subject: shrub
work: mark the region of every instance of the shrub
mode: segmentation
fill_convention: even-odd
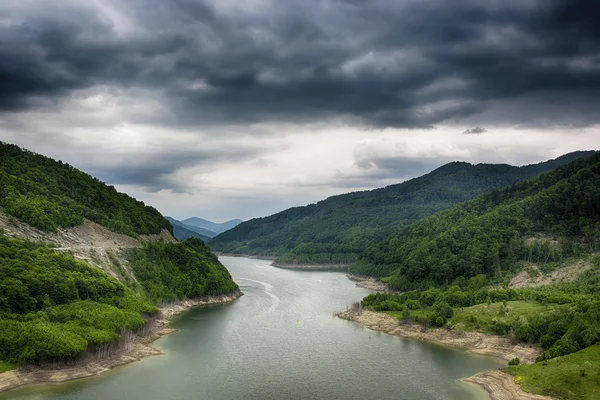
[[[509,361],[508,365],[511,366],[516,366],[520,364],[520,359],[517,357],[513,358],[513,359]]]

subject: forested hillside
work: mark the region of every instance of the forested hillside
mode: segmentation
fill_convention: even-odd
[[[352,272],[382,277],[391,276],[386,280],[392,288],[403,290],[450,283],[458,278],[464,279],[482,274],[492,276],[508,269],[515,268],[523,261],[543,264],[598,249],[600,241],[600,153],[590,157],[578,159],[553,171],[546,172],[540,176],[504,189],[493,191],[411,224],[383,241],[369,247],[351,268]]]
[[[59,227],[71,227],[81,224],[83,217],[91,220],[113,231],[136,237],[141,234],[158,234],[163,228],[172,232],[171,224],[155,209],[122,193],[117,192],[115,188],[107,185],[95,178],[65,163],[22,149],[17,146],[0,142],[0,209],[22,221],[43,230],[54,231]]]
[[[60,363],[78,360],[85,355],[107,356],[112,351],[119,351],[119,341],[144,327],[149,317],[158,310],[153,306],[174,301],[233,292],[238,289],[227,270],[200,240],[194,239],[178,243],[148,243],[139,249],[131,249],[130,259],[137,281],[125,286],[102,271],[72,257],[41,244],[6,238],[0,235],[0,361],[16,364]]]
[[[183,242],[177,243],[145,243],[142,249],[128,249],[128,258],[135,274],[148,297],[156,304],[178,300],[231,293],[238,289],[227,270],[205,244],[199,238],[190,238]]]
[[[0,360],[17,364],[61,362],[77,360],[87,351],[93,354],[106,350],[120,338],[119,332],[123,329],[134,331],[143,327],[147,323],[142,315],[157,312],[156,308],[142,295],[124,286],[98,269],[76,260],[71,256],[57,252],[45,246],[26,241],[9,239],[0,236]]]
[[[0,229],[0,366],[4,369],[21,364],[61,363],[81,360],[85,356],[103,357],[120,350],[136,336],[158,310],[155,306],[175,301],[234,292],[239,290],[229,273],[201,240],[193,238],[173,244],[171,235],[159,235],[160,242],[143,242],[121,235],[111,237],[97,231],[87,239],[94,237],[105,242],[100,248],[97,243],[86,243],[84,234],[74,247],[66,246],[56,250],[45,244],[11,238],[7,235],[44,240],[39,230],[32,229],[28,224],[46,231],[78,225],[87,218],[114,231],[134,236],[157,233],[164,229],[173,230],[170,224],[159,212],[70,166],[7,144],[0,144],[0,210],[13,216],[7,220],[12,226],[23,225],[29,229]],[[71,252],[86,247],[91,248],[92,258],[104,254],[112,264],[106,271],[124,279],[120,282],[102,270],[74,258]],[[117,236],[128,238],[119,242],[130,248],[118,248]],[[87,229],[102,228],[95,224],[86,223]],[[113,252],[101,253],[114,243]],[[134,271],[125,273],[125,264]],[[26,223],[21,225],[14,217]]]
[[[244,254],[280,256],[279,261],[283,263],[350,263],[369,245],[382,240],[390,234],[417,220],[494,189],[505,187],[530,178],[580,157],[588,156],[594,152],[575,152],[547,162],[523,167],[488,164],[473,165],[462,162],[449,163],[424,176],[399,184],[379,189],[334,196],[320,202],[303,207],[292,208],[268,217],[249,220],[213,238],[210,244],[211,248],[217,251]]]

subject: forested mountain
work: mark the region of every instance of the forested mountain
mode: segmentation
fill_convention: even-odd
[[[202,240],[207,244],[213,237],[217,235],[215,232],[210,231],[200,228],[190,226],[183,223],[170,217],[164,217],[169,221],[173,227],[173,235],[179,240],[184,240],[190,238],[198,238]]]
[[[530,178],[580,157],[589,156],[594,152],[574,152],[553,160],[533,165],[518,167],[502,164],[482,164],[474,165],[463,162],[449,163],[423,176],[398,184],[379,189],[338,195],[308,206],[292,208],[267,217],[248,220],[212,239],[210,245],[213,250],[230,253],[280,256],[279,261],[285,263],[350,263],[370,244],[376,243],[401,228],[417,220],[494,189],[505,187]]]
[[[514,267],[521,261],[531,261],[537,263],[547,263],[584,251],[596,250],[600,243],[600,152],[587,158],[581,158],[537,177],[500,190],[495,190],[413,223],[381,242],[369,247],[351,269],[355,273],[379,276],[390,276],[387,283],[394,288],[404,290],[450,283],[458,278],[468,278],[482,274],[490,276]]]
[[[178,243],[168,234],[146,237],[140,236],[172,229],[171,225],[159,212],[70,166],[7,144],[0,144],[0,210],[13,216],[0,232],[0,363],[23,364],[37,364],[70,362],[93,356],[104,357],[120,350],[145,328],[149,321],[156,317],[156,305],[179,300],[236,292],[238,288],[228,271],[201,240],[193,238]],[[115,279],[102,270],[75,258],[70,247],[55,249],[46,244],[11,238],[16,235],[13,228],[22,225],[27,228],[19,231],[21,236],[43,238],[41,232],[17,221],[14,217],[43,231],[55,231],[59,227],[72,227],[80,224],[87,218],[114,231],[140,237],[139,241],[120,234],[106,241],[101,246],[118,245],[115,237],[125,237],[132,248],[114,248],[114,253],[103,253],[112,265],[106,270],[123,281]],[[95,243],[85,243],[86,237],[78,237],[77,250],[89,246],[97,257],[104,248]],[[85,222],[101,232],[98,237],[113,233],[95,224]],[[115,253],[123,254],[128,265],[121,264]],[[126,267],[132,269],[133,275],[125,271]]]
[[[192,217],[181,221],[184,225],[200,228],[206,229],[216,233],[213,237],[221,233],[233,228],[243,222],[241,219],[234,219],[227,221],[223,223],[216,223],[202,218],[196,217]]]
[[[122,193],[117,192],[114,187],[106,185],[97,179],[62,162],[22,149],[17,146],[0,142],[0,206],[3,211],[37,228],[48,231],[54,231],[59,227],[71,227],[81,224],[83,217],[91,220],[113,231],[136,237],[141,234],[158,234],[163,228],[172,231],[171,224],[155,209]]]

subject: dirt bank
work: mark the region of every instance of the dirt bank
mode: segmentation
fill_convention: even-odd
[[[581,274],[594,267],[596,259],[600,254],[597,252],[576,260],[570,260],[564,263],[559,267],[551,272],[544,274],[540,267],[532,263],[526,263],[526,270],[522,271],[512,278],[509,284],[510,288],[536,287],[564,281],[566,282],[576,280]]]
[[[533,363],[540,353],[539,349],[523,345],[512,345],[507,338],[475,332],[459,332],[438,328],[425,328],[419,325],[407,324],[402,324],[395,318],[387,314],[364,310],[358,311],[347,310],[335,314],[340,318],[356,322],[370,329],[405,338],[416,339],[432,342],[448,346],[458,347],[467,349],[470,353],[497,357],[508,361],[516,357],[520,358],[522,363]],[[532,395],[521,390],[520,386],[516,384],[511,376],[499,371],[487,371],[466,379],[464,381],[482,386],[489,394],[491,400],[512,400],[516,399],[535,400],[549,400],[549,397]]]
[[[346,275],[350,280],[357,281],[356,286],[359,287],[375,291],[376,292],[392,292],[392,290],[384,283],[374,278],[351,274]]]
[[[176,242],[176,239],[164,228],[159,234],[145,235],[140,235],[138,239],[122,234],[113,232],[102,226],[84,218],[82,224],[69,228],[60,228],[55,232],[44,232],[5,214],[0,212],[0,228],[5,236],[50,244],[56,246],[56,250],[71,253],[74,257],[101,269],[109,275],[125,283],[129,281],[135,281],[135,277],[129,267],[129,263],[123,255],[124,249],[137,248],[141,247],[143,242],[154,242],[158,241],[169,242]]]
[[[166,327],[170,318],[191,308],[203,305],[228,303],[244,295],[239,290],[230,294],[218,296],[209,296],[201,299],[189,300],[178,303],[170,304],[160,309],[161,317],[154,324],[150,333],[142,337],[138,336],[135,341],[131,350],[110,357],[105,359],[89,361],[78,365],[55,369],[35,368],[28,370],[14,370],[6,372],[0,374],[0,393],[27,385],[47,383],[57,383],[95,376],[99,375],[116,367],[138,361],[147,357],[164,354],[161,351],[151,346],[154,341],[177,330]]]
[[[370,329],[405,338],[416,339],[433,342],[449,346],[465,348],[471,353],[497,357],[508,361],[518,356],[523,363],[533,363],[540,353],[539,349],[523,345],[512,345],[507,338],[475,332],[459,332],[438,328],[425,328],[419,325],[407,324],[402,324],[395,318],[387,314],[363,310],[358,312],[347,310],[335,314],[340,318],[356,322]]]
[[[490,400],[513,400],[517,399],[524,400],[554,400],[553,398],[545,396],[531,394],[523,391],[518,384],[514,382],[514,378],[510,375],[498,370],[494,371],[488,371],[477,374],[469,378],[463,379],[464,382],[475,384],[483,387],[488,393],[490,397]]]

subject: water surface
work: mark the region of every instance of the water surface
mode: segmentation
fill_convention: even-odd
[[[231,304],[195,309],[173,320],[180,332],[161,339],[154,343],[167,354],[118,368],[100,377],[56,385],[39,385],[1,395],[0,399],[41,400],[97,400],[120,399],[139,400],[240,399],[363,399],[450,400],[488,399],[483,390],[458,381],[481,371],[498,368],[502,364],[496,359],[468,354],[463,351],[412,340],[405,340],[365,329],[354,323],[336,318],[332,315],[370,292],[358,287],[341,272],[287,270],[270,267],[270,261],[243,258],[219,257],[246,295]]]

